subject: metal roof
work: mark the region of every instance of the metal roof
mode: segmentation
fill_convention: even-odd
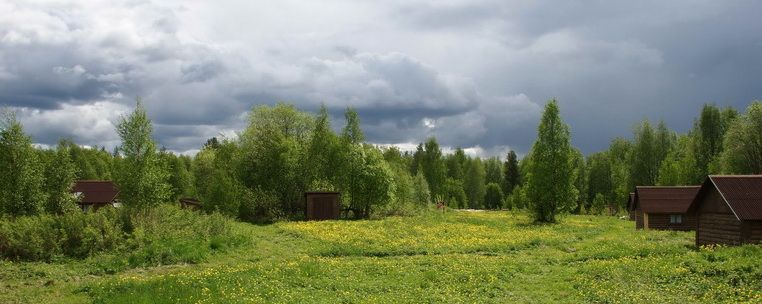
[[[83,204],[108,203],[112,203],[118,194],[119,192],[116,186],[110,181],[79,180],[81,181],[76,181],[71,191],[73,193],[81,193],[79,203]]]
[[[708,181],[716,188],[732,210],[736,215],[739,220],[762,220],[762,175],[710,175],[702,187],[702,189],[709,186]]]
[[[646,213],[686,213],[691,205],[701,186],[637,186],[635,194],[634,209],[639,209]]]

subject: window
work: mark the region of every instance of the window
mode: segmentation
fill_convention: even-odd
[[[682,215],[670,215],[670,223],[673,224],[681,224],[682,222]]]

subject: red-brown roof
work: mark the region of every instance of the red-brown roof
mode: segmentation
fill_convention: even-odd
[[[118,194],[119,192],[116,186],[110,181],[101,181],[82,180],[76,181],[71,191],[73,193],[81,193],[79,204],[112,203]]]
[[[652,213],[656,214],[663,213],[686,213],[691,205],[700,187],[701,186],[636,186],[634,207],[641,210],[646,213]]]
[[[762,220],[762,175],[710,175],[702,186],[702,192],[713,186],[718,190],[725,201],[739,220]]]

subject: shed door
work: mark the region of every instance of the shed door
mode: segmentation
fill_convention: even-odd
[[[314,197],[313,200],[314,215],[315,219],[321,220],[328,219],[332,219],[333,211],[333,199],[330,197]]]

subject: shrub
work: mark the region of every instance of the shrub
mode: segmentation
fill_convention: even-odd
[[[0,219],[0,257],[14,260],[37,261],[49,261],[64,258],[82,259],[99,255],[109,256],[108,261],[101,260],[96,262],[114,269],[115,265],[144,266],[183,262],[194,263],[202,261],[211,251],[240,243],[242,239],[231,231],[231,220],[221,214],[215,213],[209,215],[182,209],[173,205],[163,205],[146,210],[106,208],[88,213],[73,212],[60,215],[39,215]]]

